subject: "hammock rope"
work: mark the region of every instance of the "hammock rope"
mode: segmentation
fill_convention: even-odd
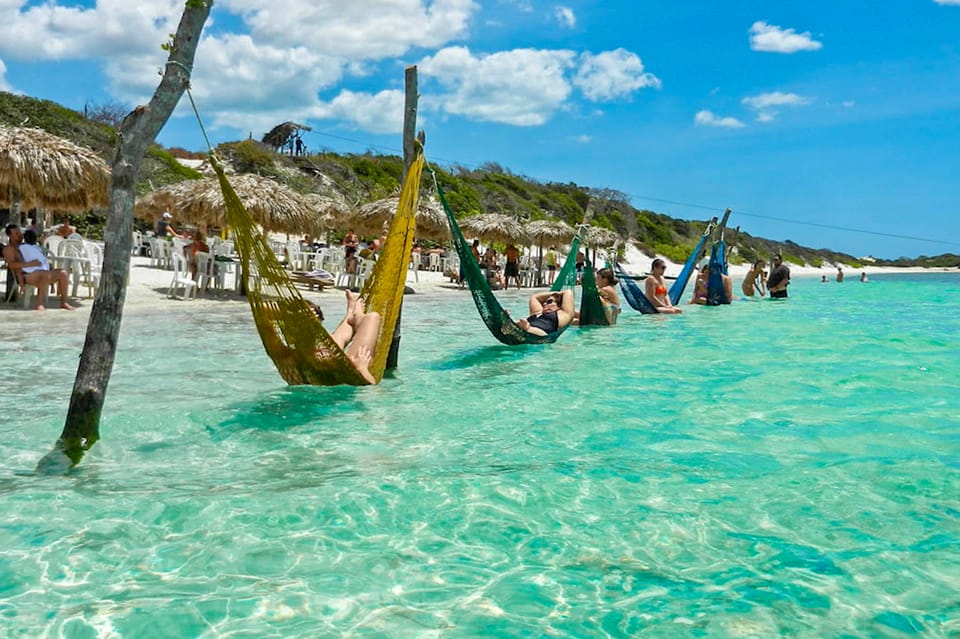
[[[436,192],[445,212],[457,253],[459,257],[463,274],[480,315],[491,334],[502,343],[509,345],[553,343],[568,327],[564,327],[544,336],[534,335],[523,330],[500,305],[470,248],[448,203],[434,171],[428,168],[432,176]],[[566,287],[572,288],[575,284],[576,278],[575,257],[580,245],[580,239],[578,234],[572,242],[570,251],[550,290],[559,291]]]
[[[188,95],[208,146],[212,165],[217,175],[224,199],[227,223],[234,233],[242,286],[246,292],[253,318],[265,350],[283,379],[290,385],[365,385],[369,383],[323,326],[310,303],[303,298],[245,208],[226,176],[221,163],[210,144],[189,88]],[[422,148],[418,142],[413,160],[403,184],[397,211],[392,220],[379,256],[360,293],[368,312],[378,312],[381,318],[380,330],[368,369],[378,384],[382,379],[394,330],[398,321],[406,277],[406,267],[413,245],[415,229],[415,216],[424,161]]]

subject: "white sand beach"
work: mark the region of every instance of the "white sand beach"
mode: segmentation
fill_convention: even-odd
[[[173,275],[172,271],[150,266],[150,258],[135,256],[131,258],[130,276],[125,301],[125,309],[159,310],[177,305],[189,305],[199,311],[207,307],[221,307],[225,304],[246,305],[246,299],[233,290],[233,275],[228,276],[226,290],[212,290],[198,294],[195,299],[182,300],[168,298],[168,292]],[[410,270],[407,274],[407,286],[416,294],[448,293],[469,298],[469,292],[459,287],[441,272],[420,270],[416,275]],[[338,318],[344,307],[344,292],[331,286],[322,291],[307,290],[304,286],[301,290],[304,297],[319,304],[330,319]],[[861,272],[866,272],[869,276],[877,273],[938,272],[943,269],[904,268],[868,266],[859,268],[841,264],[848,279],[857,280]],[[48,309],[42,315],[52,317],[76,315],[78,320],[88,315],[93,303],[93,299],[81,297],[85,290],[81,288],[81,296],[74,300],[77,310],[73,313],[61,310],[53,297],[49,298]],[[643,275],[649,272],[652,259],[631,245],[627,250],[622,266],[631,274]],[[789,265],[794,277],[820,277],[825,275],[832,281],[836,274],[836,265],[826,264],[821,267]],[[20,304],[0,306],[0,322],[21,323],[25,318],[18,311],[25,311]],[[737,286],[747,271],[748,264],[730,265],[730,274]],[[667,277],[674,277],[680,272],[682,265],[666,260],[668,264]],[[38,314],[30,310],[34,320]]]

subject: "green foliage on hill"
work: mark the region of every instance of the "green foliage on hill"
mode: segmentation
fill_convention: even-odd
[[[616,190],[595,188],[569,183],[543,183],[514,173],[496,163],[489,162],[475,169],[456,165],[448,167],[434,166],[436,178],[458,218],[484,213],[503,213],[524,220],[559,219],[575,226],[589,217],[593,225],[611,229],[651,256],[658,253],[676,262],[684,261],[701,236],[707,220],[682,220],[631,206],[626,195]],[[284,155],[253,139],[221,144],[216,152],[238,172],[249,172],[271,177],[302,193],[314,192],[330,195],[336,193],[352,203],[363,203],[398,194],[403,167],[401,157],[371,153],[355,154],[320,153],[303,157]],[[97,151],[109,161],[117,140],[115,129],[51,102],[0,92],[0,124],[39,127]],[[818,265],[841,262],[856,268],[863,266],[858,258],[826,249],[813,249],[788,241],[779,243],[728,228],[726,238],[733,251],[730,258],[733,263],[754,262],[780,252],[789,263]],[[166,150],[154,145],[144,159],[137,191],[140,195],[165,185],[202,176],[177,162],[174,156],[195,158],[204,155],[179,149]],[[939,256],[876,261],[878,265],[952,267],[960,266],[960,257],[950,254]],[[425,171],[423,187],[427,193],[433,189],[431,173]]]

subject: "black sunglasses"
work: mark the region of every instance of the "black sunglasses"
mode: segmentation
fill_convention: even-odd
[[[557,303],[555,299],[551,297],[551,298],[546,299],[544,303],[547,304],[555,304]]]

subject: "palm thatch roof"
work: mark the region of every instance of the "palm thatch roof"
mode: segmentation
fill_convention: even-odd
[[[300,233],[318,234],[322,229],[320,216],[308,199],[273,180],[252,174],[230,176],[229,181],[251,218],[267,232]],[[198,180],[190,180],[166,187],[143,198],[136,206],[138,215],[156,217],[158,211],[169,210],[176,220],[184,223],[222,226],[226,224],[226,210],[219,182],[216,178],[206,178]]]
[[[574,228],[561,220],[536,220],[525,225],[525,229],[531,241],[539,246],[559,244],[569,244],[572,240],[577,231]]]
[[[368,235],[381,233],[384,225],[393,219],[399,205],[399,195],[371,202],[360,207],[350,218],[349,225],[360,233]],[[416,215],[416,236],[420,238],[426,238],[443,241],[449,239],[450,235],[448,223],[441,204],[435,198],[420,198]]]
[[[586,226],[581,231],[581,236],[583,243],[592,248],[603,248],[612,247],[623,242],[622,238],[615,232],[605,228],[593,226]]]
[[[18,200],[24,208],[38,207],[63,211],[84,211],[103,207],[107,205],[110,170],[102,158],[93,151],[37,128],[0,127],[0,205],[7,206]]]
[[[523,225],[513,217],[501,214],[480,214],[459,220],[459,225],[465,236],[478,238],[486,242],[496,242],[526,244],[529,239]]]
[[[342,198],[326,196],[314,193],[304,195],[311,208],[313,213],[316,217],[321,228],[325,231],[345,229],[349,224],[351,218],[349,204]]]

